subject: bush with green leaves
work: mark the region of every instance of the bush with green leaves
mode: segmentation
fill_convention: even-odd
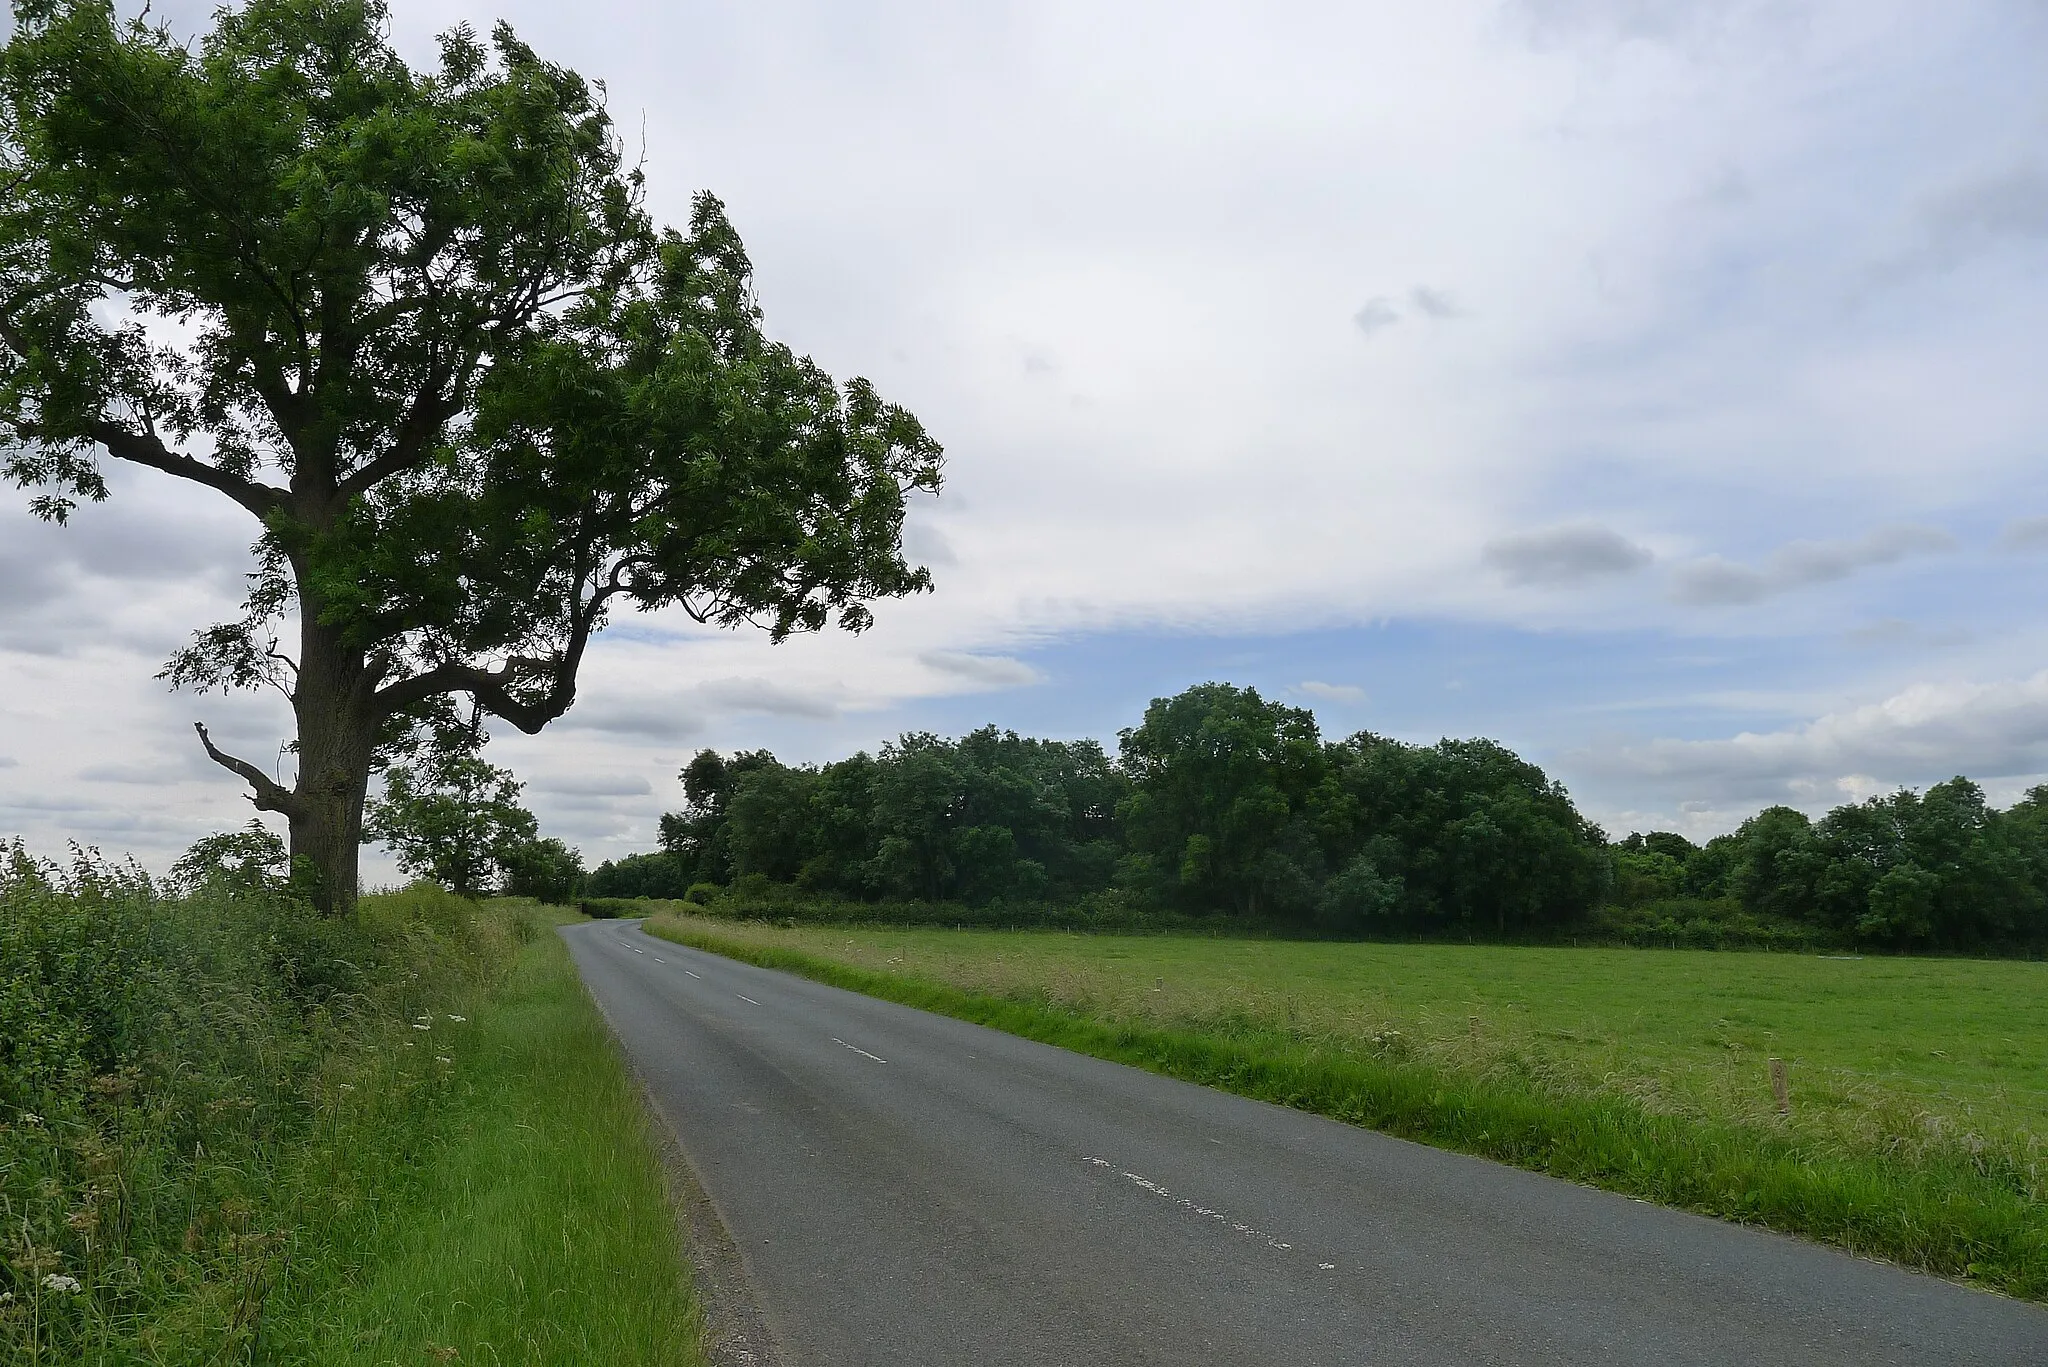
[[[265,1301],[285,1277],[303,1278],[332,1263],[363,1200],[317,1166],[322,1147],[374,1141],[334,1121],[342,1081],[366,1066],[384,1071],[351,1083],[400,1118],[429,1114],[403,1098],[436,1085],[433,1067],[388,1068],[420,1053],[407,1049],[421,1012],[464,997],[500,957],[472,905],[432,887],[362,899],[353,918],[318,916],[287,874],[274,837],[255,827],[200,841],[161,886],[136,868],[78,850],[67,867],[33,859],[17,841],[0,848],[0,1248],[0,1363],[73,1361],[179,1363],[247,1360],[261,1330]],[[392,1129],[374,1142],[406,1142]]]

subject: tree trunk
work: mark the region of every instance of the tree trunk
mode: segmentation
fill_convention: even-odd
[[[379,725],[372,696],[374,689],[362,652],[348,647],[333,630],[319,624],[316,604],[302,602],[301,655],[293,702],[297,719],[299,768],[289,817],[290,847],[295,867],[303,856],[318,877],[311,891],[317,909],[334,916],[352,915],[359,892],[359,859],[365,799]]]

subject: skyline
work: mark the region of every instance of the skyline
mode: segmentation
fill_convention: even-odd
[[[652,847],[654,816],[681,803],[675,772],[700,744],[821,762],[914,729],[956,734],[983,722],[1110,744],[1152,698],[1213,677],[1315,708],[1326,735],[1493,736],[1542,764],[1610,834],[1654,827],[1711,836],[1774,800],[1809,809],[1967,773],[2003,803],[2048,774],[2048,476],[2043,473],[2048,235],[2048,10],[2037,4],[1575,3],[1432,6],[989,7],[676,6],[397,5],[393,33],[415,63],[456,19],[506,17],[543,54],[606,82],[622,138],[646,149],[650,210],[673,223],[700,187],[723,197],[753,257],[769,332],[914,410],[949,451],[948,489],[914,511],[907,541],[938,577],[936,594],[882,606],[870,635],[769,644],[662,616],[621,619],[594,647],[576,708],[538,738],[500,732],[487,757],[518,772],[543,826],[600,859]],[[115,470],[115,496],[62,530],[33,524],[18,493],[0,501],[0,828],[51,854],[71,837],[162,866],[196,836],[248,819],[239,785],[197,752],[195,717],[244,754],[266,755],[289,733],[276,699],[172,696],[150,678],[191,631],[232,613],[254,528],[229,506],[166,480]],[[155,7],[190,33],[206,6]]]

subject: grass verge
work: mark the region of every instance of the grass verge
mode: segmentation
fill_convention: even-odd
[[[82,853],[68,872],[0,842],[0,1364],[360,1364],[466,1362],[696,1366],[701,1338],[657,1157],[636,1092],[554,929],[564,916],[527,904],[480,906],[427,886],[364,898],[354,918],[322,919],[272,879],[221,875],[182,890]]]
[[[1708,1215],[1769,1227],[2034,1300],[2048,1300],[2048,1209],[2037,1196],[2042,1176],[2036,1165],[2000,1147],[1923,1146],[1908,1153],[1860,1152],[1756,1126],[1659,1111],[1632,1096],[1578,1089],[1532,1069],[1469,1071],[1439,1060],[1379,1057],[1241,1020],[1189,1025],[1110,1019],[1022,984],[1006,995],[975,991],[928,976],[857,965],[699,920],[666,916],[649,921],[649,930],[676,942],[1174,1077]]]
[[[341,1152],[340,1184],[368,1194],[329,1234],[348,1254],[340,1277],[308,1278],[296,1303],[275,1309],[278,1343],[299,1342],[283,1359],[359,1365],[444,1361],[574,1367],[594,1362],[630,1367],[692,1367],[701,1362],[701,1333],[643,1104],[604,1024],[585,993],[550,917],[521,949],[505,977],[458,1022],[445,1013],[417,1041],[449,1075],[433,1100],[422,1145],[369,1119]],[[338,1284],[339,1294],[312,1296],[323,1280]]]

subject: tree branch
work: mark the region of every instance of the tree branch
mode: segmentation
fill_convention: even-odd
[[[195,729],[210,759],[246,780],[256,790],[250,799],[257,809],[277,811],[291,816],[299,812],[301,805],[295,795],[278,784],[251,763],[223,752],[214,745],[204,723],[194,722]]]
[[[88,435],[105,447],[112,456],[212,488],[225,494],[260,519],[279,505],[286,493],[268,485],[242,478],[203,461],[171,450],[154,434],[135,432],[103,419],[93,424]]]
[[[574,699],[574,668],[566,661],[540,661],[521,657],[511,660],[497,670],[486,670],[469,665],[449,663],[390,684],[375,694],[378,707],[387,717],[440,694],[467,692],[485,709],[528,734],[534,734],[567,711]],[[528,702],[511,693],[510,685],[519,676],[544,671],[554,674],[547,696]]]

